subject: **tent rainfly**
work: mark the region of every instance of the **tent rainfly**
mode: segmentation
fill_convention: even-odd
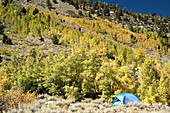
[[[111,107],[116,106],[118,106],[122,104],[132,103],[136,102],[140,102],[139,98],[135,95],[131,93],[123,93],[116,95],[114,99],[113,103]]]

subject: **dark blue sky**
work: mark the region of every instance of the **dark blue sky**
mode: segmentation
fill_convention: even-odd
[[[158,14],[162,14],[160,15],[164,17],[167,15],[169,18],[170,16],[170,0],[97,0],[99,1],[106,2],[110,4],[111,3],[115,4],[118,3],[119,7],[122,9],[124,7],[128,8],[126,9],[130,11],[132,9],[133,12],[140,13],[144,13],[144,14],[156,12],[157,16]],[[94,1],[96,0],[91,0]]]

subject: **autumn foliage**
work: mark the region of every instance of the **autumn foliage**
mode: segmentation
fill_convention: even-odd
[[[10,4],[5,7],[0,7],[0,12],[1,18],[12,25],[7,27],[12,33],[11,38],[24,38],[28,35],[38,37],[46,37],[52,40],[54,44],[59,44],[71,48],[71,52],[64,50],[60,53],[58,53],[54,56],[49,54],[46,58],[44,54],[36,49],[32,50],[23,57],[19,54],[12,54],[13,58],[9,63],[2,63],[0,69],[4,71],[0,76],[0,99],[10,108],[16,107],[21,102],[25,102],[32,101],[36,98],[34,90],[38,93],[47,93],[53,95],[63,95],[68,98],[75,98],[80,100],[86,97],[95,98],[103,98],[112,99],[117,94],[125,92],[130,92],[136,94],[144,102],[150,103],[155,102],[170,103],[169,98],[169,87],[170,80],[169,63],[163,64],[156,58],[154,59],[148,58],[146,48],[150,50],[157,50],[160,54],[164,53],[168,53],[168,48],[167,44],[163,38],[159,37],[152,32],[140,29],[138,34],[114,23],[103,20],[104,19],[89,20],[82,18],[74,18],[57,15],[52,12],[45,12],[39,11],[34,15],[35,8],[31,6],[26,8],[26,14],[20,13],[21,6]],[[130,48],[133,44],[137,48]],[[12,103],[8,100],[14,100]],[[10,93],[7,89],[11,89]],[[21,91],[27,92],[25,94]],[[30,91],[34,93],[29,93]]]

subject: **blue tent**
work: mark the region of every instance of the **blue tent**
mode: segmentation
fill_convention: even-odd
[[[119,106],[121,104],[119,103],[125,104],[129,103],[140,102],[139,98],[135,95],[130,93],[122,93],[117,95],[116,95],[114,99],[113,103],[111,107],[115,106]],[[120,101],[120,103],[116,102],[119,101]]]

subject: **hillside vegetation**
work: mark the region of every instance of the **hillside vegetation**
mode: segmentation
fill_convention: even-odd
[[[49,11],[44,11],[32,6],[29,6],[25,8],[18,4],[10,3],[4,6],[0,3],[0,33],[2,37],[1,45],[0,70],[0,95],[0,103],[6,103],[8,98],[4,99],[9,94],[8,90],[15,90],[15,87],[22,89],[22,93],[29,96],[30,95],[34,98],[35,90],[38,93],[47,93],[51,95],[64,95],[65,98],[76,98],[77,100],[81,100],[86,97],[94,98],[101,98],[112,99],[117,94],[125,92],[130,92],[136,94],[142,102],[152,103],[161,102],[170,104],[170,94],[169,90],[170,72],[170,64],[160,61],[162,55],[166,54],[169,55],[169,39],[161,37],[151,31],[140,29],[139,32],[132,32],[127,28],[100,18],[93,18],[89,19],[83,18],[74,18],[65,16]],[[150,51],[154,51],[154,58],[148,55]],[[59,49],[60,46],[60,51],[51,51],[51,49]],[[13,108],[10,102],[11,106],[2,108],[4,109]],[[25,102],[32,101],[29,97]],[[30,36],[32,40],[27,40]],[[53,46],[49,50],[49,45]],[[35,39],[36,43],[32,41]],[[45,44],[42,47],[41,44]]]

